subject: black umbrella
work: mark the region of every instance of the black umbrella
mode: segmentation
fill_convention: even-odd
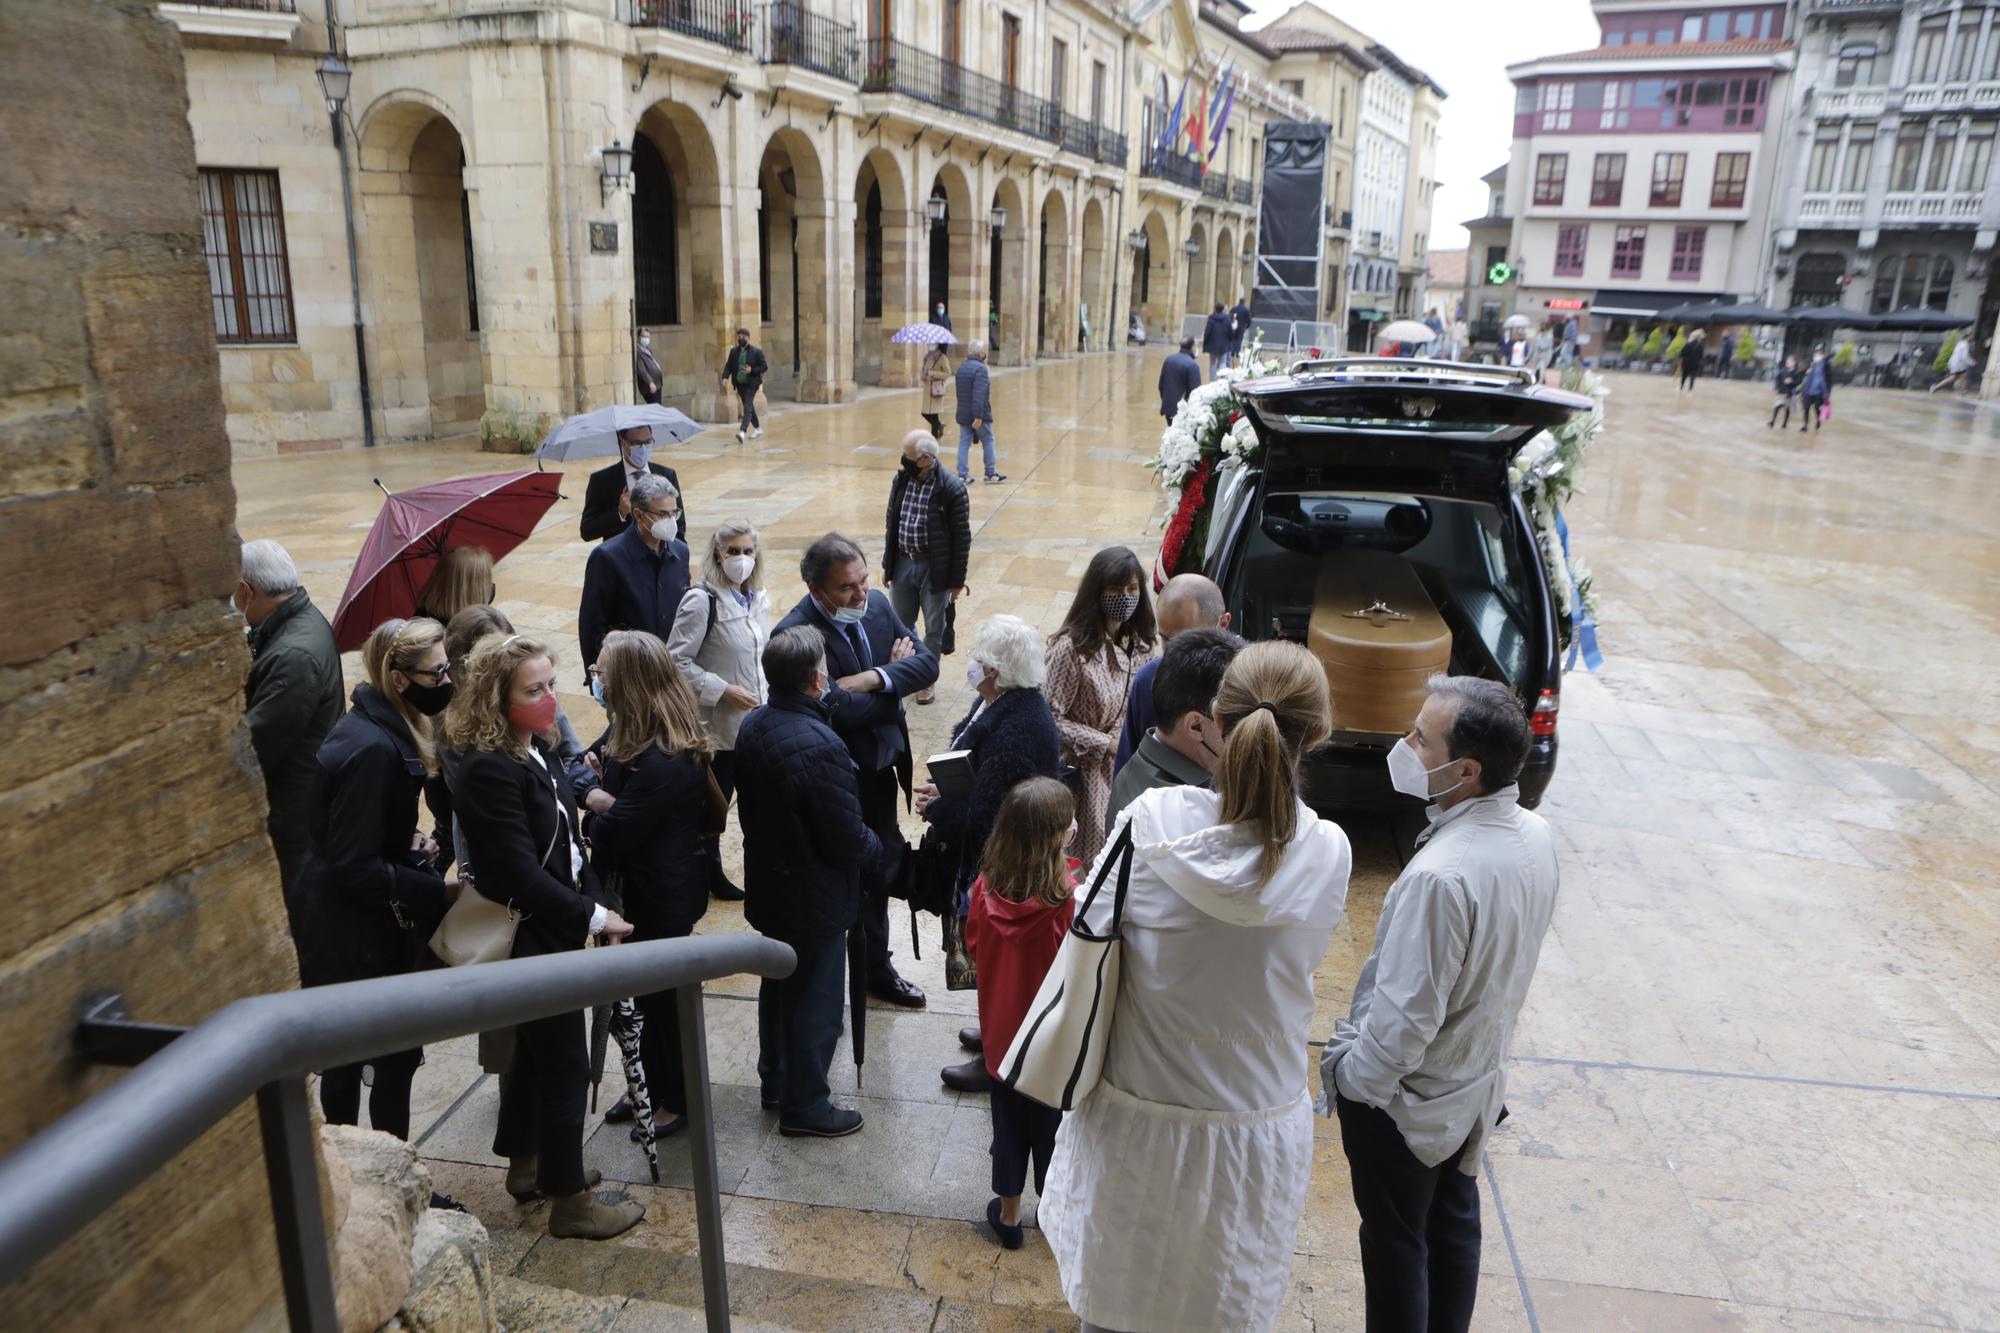
[[[856,1070],[857,1091],[862,1087],[862,1068],[865,1056],[866,999],[867,995],[867,944],[864,927],[858,923],[849,930],[847,937],[847,953],[852,1051]]]
[[[1710,311],[1708,317],[1717,322],[1747,324],[1776,324],[1786,322],[1786,312],[1773,309],[1754,301],[1716,306]]]
[[[1965,327],[1975,323],[1973,317],[1955,315],[1922,307],[1908,307],[1877,317],[1874,327],[1888,331],[1927,332],[1942,332]]]
[[[1785,312],[1785,323],[1826,331],[1839,329],[1872,330],[1881,327],[1877,317],[1836,305],[1799,305]]]
[[[1654,318],[1659,321],[1669,323],[1704,323],[1717,303],[1711,302],[1691,302],[1669,307],[1656,312]]]

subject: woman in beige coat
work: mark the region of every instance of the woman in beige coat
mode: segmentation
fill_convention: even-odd
[[[934,439],[941,439],[943,428],[941,406],[950,392],[955,371],[944,345],[936,344],[928,349],[922,363],[918,385],[921,398],[920,414],[927,421]]]
[[[1139,558],[1127,547],[1112,547],[1093,556],[1060,629],[1048,640],[1046,697],[1057,722],[1062,763],[1078,769],[1082,780],[1077,815],[1078,832],[1070,853],[1087,863],[1095,858],[1105,839],[1105,812],[1109,800],[1115,754],[1135,667],[1153,652],[1156,640],[1155,618]]]

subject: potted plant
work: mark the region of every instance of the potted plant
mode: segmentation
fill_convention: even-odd
[[[1961,333],[1954,331],[1948,335],[1933,360],[1933,373],[1939,376],[1945,375],[1948,371],[1950,358],[1961,340]]]
[[[1667,345],[1665,351],[1665,360],[1672,366],[1678,366],[1681,357],[1687,341],[1686,329],[1682,327],[1676,329],[1674,335]]]
[[[1739,335],[1732,355],[1736,366],[1753,376],[1757,353],[1757,342],[1746,329]]]
[[[1664,369],[1661,358],[1665,343],[1665,328],[1657,325],[1649,331],[1640,350],[1644,359],[1651,364],[1653,373],[1661,373]]]
[[[1620,353],[1627,367],[1640,356],[1643,341],[1636,327],[1629,329],[1620,347]]]
[[[1836,383],[1844,384],[1851,383],[1854,377],[1854,369],[1856,362],[1856,348],[1852,342],[1843,342],[1836,349],[1832,358],[1832,369]]]

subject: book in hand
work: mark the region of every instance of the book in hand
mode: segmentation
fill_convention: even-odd
[[[974,769],[971,750],[961,750],[932,755],[926,761],[928,774],[940,795],[955,797],[970,796],[974,783]]]

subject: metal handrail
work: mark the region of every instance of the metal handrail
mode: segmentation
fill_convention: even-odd
[[[101,1018],[106,997],[93,997],[77,1036],[87,1058],[127,1064],[120,1051],[166,1042],[121,1079],[79,1105],[0,1161],[0,1288],[12,1283],[252,1096],[258,1097],[291,1328],[319,1333],[338,1329],[304,1078],[307,1074],[427,1044],[674,988],[683,1043],[702,1270],[710,1329],[729,1327],[700,983],[730,974],[787,977],[797,964],[791,947],[753,934],[652,941],[261,995],[232,1002],[184,1033]]]
[[[1155,153],[1142,160],[1140,173],[1142,177],[1162,180],[1195,191],[1200,191],[1202,173],[1195,159],[1176,153]]]
[[[1045,99],[994,79],[948,59],[894,39],[873,37],[864,44],[864,69],[860,86],[863,93],[894,92],[945,110],[954,111],[1043,139],[1060,142],[1062,131],[1059,107]]]
[[[753,33],[754,15],[750,0],[634,0],[629,22],[632,26],[661,28],[720,44],[739,51],[749,52]]]
[[[762,63],[802,67],[850,83],[859,82],[859,44],[853,27],[808,9],[802,0],[777,0],[764,10],[765,32],[761,58]]]

